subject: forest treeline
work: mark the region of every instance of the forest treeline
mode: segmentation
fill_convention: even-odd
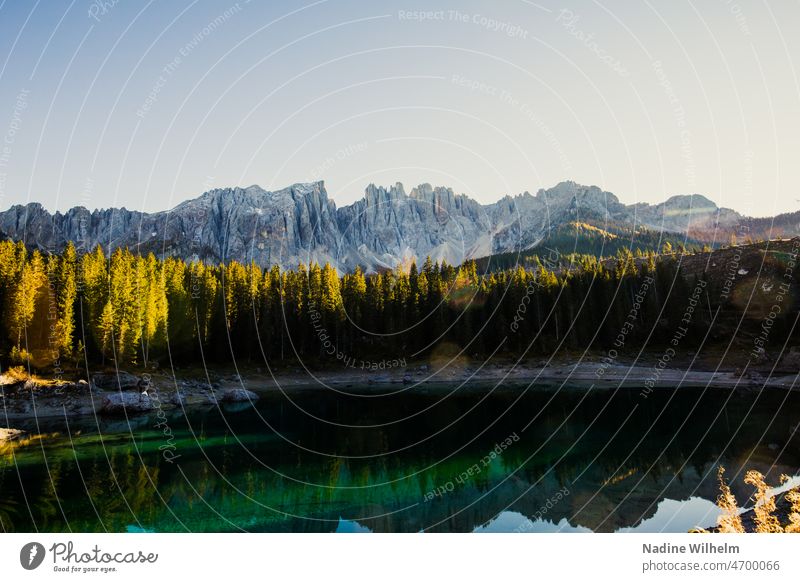
[[[610,266],[589,255],[564,257],[555,262],[535,260],[530,268],[520,267],[480,274],[474,260],[458,266],[428,260],[378,274],[365,275],[361,270],[342,275],[329,265],[301,265],[291,271],[232,262],[221,266],[138,254],[119,248],[108,256],[101,247],[80,256],[72,245],[57,255],[28,250],[23,244],[0,241],[0,305],[2,309],[0,356],[5,366],[25,364],[40,370],[73,368],[85,361],[103,364],[186,364],[237,360],[290,362],[299,358],[327,363],[424,358],[446,344],[470,354],[548,354],[558,350],[637,350],[643,345],[669,345],[682,328],[681,348],[730,337],[717,313],[716,331],[709,331],[717,306],[736,319],[734,300],[721,291],[725,282],[682,275],[679,255],[660,258],[651,252],[638,259],[626,248]],[[788,309],[773,322],[769,343],[779,344],[790,332]],[[754,330],[761,323],[753,319],[750,323]]]

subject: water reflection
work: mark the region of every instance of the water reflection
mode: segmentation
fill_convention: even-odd
[[[39,424],[48,435],[0,445],[0,525],[4,531],[275,531],[378,532],[409,531],[681,531],[715,522],[716,466],[722,462],[733,478],[743,467],[769,471],[771,483],[782,473],[795,474],[799,465],[791,411],[797,409],[797,397],[783,393],[753,395],[682,390],[672,398],[658,393],[643,401],[635,392],[623,394],[537,391],[520,399],[515,389],[484,398],[480,391],[447,396],[437,391],[371,399],[308,390],[292,394],[293,404],[280,395],[264,397],[255,408],[193,410],[187,418],[177,412],[168,416],[177,457],[171,462],[163,456],[165,438],[155,418],[139,417],[130,425],[118,419],[97,424],[91,419]],[[732,485],[741,502],[751,493],[739,475]],[[513,433],[520,437],[502,448]]]
[[[711,527],[716,525],[717,518],[722,512],[712,501],[698,497],[690,497],[689,499],[681,501],[670,499],[665,499],[659,502],[655,514],[635,526],[620,528],[619,532],[636,532],[641,533],[671,531],[687,531],[694,527]]]
[[[517,512],[509,511],[504,511],[494,519],[485,525],[479,527],[474,530],[477,533],[495,533],[518,532],[543,533],[591,533],[591,529],[581,526],[571,526],[565,517],[557,523],[544,519],[538,519],[534,521],[523,515]]]
[[[355,521],[349,520],[345,520],[340,517],[338,525],[336,529],[336,533],[371,533],[371,530],[367,527],[362,525]]]

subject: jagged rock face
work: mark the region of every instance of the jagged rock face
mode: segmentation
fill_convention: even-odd
[[[639,221],[654,230],[663,230],[672,232],[687,233],[694,238],[702,240],[712,240],[715,230],[727,230],[736,226],[742,218],[739,214],[732,210],[724,208],[720,208],[702,195],[689,195],[673,196],[663,203],[656,205],[640,204],[635,206]]]
[[[335,204],[329,200],[321,182],[313,184],[299,184],[274,192],[267,192],[259,187],[218,189],[207,192],[198,198],[181,204],[169,211],[150,214],[118,209],[89,211],[82,207],[70,209],[67,213],[51,215],[38,204],[14,207],[0,214],[0,229],[11,238],[45,250],[59,251],[71,239],[80,250],[92,250],[98,243],[107,249],[126,247],[144,253],[152,252],[158,256],[177,256],[185,259],[217,262],[235,259],[244,262],[254,261],[262,265],[280,264],[286,266],[312,261],[323,262],[331,258],[337,246],[338,233]]]
[[[450,189],[422,184],[407,194],[400,183],[388,188],[369,185],[362,200],[338,209],[326,194],[323,182],[295,185],[271,193],[259,187],[215,189],[164,212],[144,213],[124,209],[90,210],[80,207],[52,215],[37,202],[0,212],[0,229],[6,236],[46,251],[58,252],[71,240],[81,252],[90,250],[100,243],[106,250],[123,247],[144,253],[215,262],[231,260],[294,268],[299,262],[330,262],[341,271],[353,270],[357,264],[369,271],[391,268],[411,258],[421,261],[427,256],[456,265],[466,259],[532,248],[545,239],[548,233],[565,224],[578,221],[616,228],[639,228],[683,234],[699,240],[722,240],[741,223],[763,229],[775,223],[767,219],[748,219],[729,209],[721,209],[701,195],[675,196],[658,205],[641,204],[624,205],[610,192],[565,181],[550,189],[506,197],[493,204],[483,205]],[[799,234],[800,216],[794,213],[780,216],[781,235]]]
[[[337,250],[337,260],[344,268],[354,268],[356,264],[366,265],[372,268],[393,268],[399,261],[428,256],[436,260],[445,260],[455,265],[472,256],[480,256],[478,246],[483,238],[488,238],[492,228],[489,216],[481,205],[465,196],[455,195],[451,189],[433,188],[428,184],[423,184],[407,195],[400,183],[388,189],[371,185],[367,189],[364,199],[338,210],[337,215],[342,242]]]
[[[527,192],[512,198],[508,196],[492,205],[492,216],[499,230],[494,240],[494,253],[530,248],[539,243],[549,231],[564,223],[578,220],[609,221],[628,219],[625,206],[621,204],[613,194],[601,190],[595,186],[587,187],[571,182],[563,182],[550,189],[540,189],[534,197]]]
[[[167,243],[170,254],[186,257],[186,244],[190,249],[189,258],[217,261],[235,260],[266,265],[276,264],[296,266],[298,262],[328,261],[337,245],[336,211],[334,203],[328,199],[323,184],[319,183],[299,184],[274,192],[268,192],[258,187],[213,190],[194,200],[182,203],[161,217],[159,222],[167,224],[162,239]],[[163,232],[159,230],[156,239]]]

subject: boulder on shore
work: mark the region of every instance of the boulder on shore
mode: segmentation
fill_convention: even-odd
[[[118,389],[125,390],[131,390],[143,387],[143,381],[137,375],[122,371],[117,372],[94,374],[92,378],[94,384],[97,388],[114,390]]]
[[[16,439],[22,436],[26,432],[21,430],[8,428],[0,428],[0,442],[4,441],[8,441]]]
[[[181,407],[185,405],[187,401],[187,397],[184,393],[180,391],[176,391],[170,396],[169,401],[172,404],[176,406]]]
[[[103,397],[100,412],[110,414],[117,414],[126,411],[129,413],[135,413],[151,411],[158,407],[158,403],[147,395],[136,392],[117,392],[107,394]]]

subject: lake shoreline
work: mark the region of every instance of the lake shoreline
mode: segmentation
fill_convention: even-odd
[[[481,365],[466,365],[457,361],[411,365],[384,370],[339,369],[313,370],[300,368],[272,373],[260,368],[239,368],[239,372],[207,374],[204,370],[186,370],[141,372],[111,371],[92,374],[92,381],[63,382],[34,378],[24,380],[0,373],[2,392],[2,425],[38,417],[135,414],[191,406],[256,400],[260,394],[283,391],[312,390],[330,390],[346,395],[380,395],[411,391],[423,393],[462,391],[467,392],[503,392],[529,389],[542,390],[618,390],[632,390],[644,398],[656,390],[683,388],[702,389],[706,388],[757,391],[764,389],[794,390],[798,388],[798,374],[776,373],[753,371],[743,374],[739,371],[690,370],[649,365],[630,365],[605,361],[561,362],[532,364],[492,363]]]

